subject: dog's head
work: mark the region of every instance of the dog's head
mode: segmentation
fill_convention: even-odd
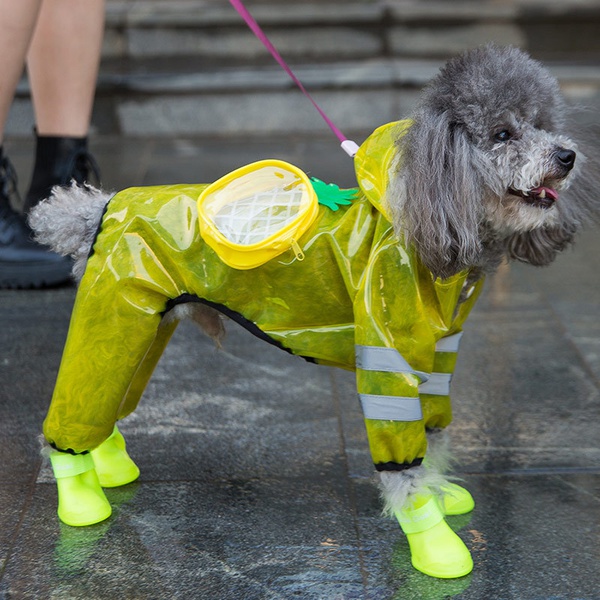
[[[490,247],[501,248],[510,257],[536,264],[548,264],[570,241],[579,225],[579,209],[563,196],[581,162],[575,143],[564,134],[564,104],[557,81],[543,66],[518,49],[486,46],[471,51],[449,62],[425,90],[411,127],[400,143],[399,180],[402,186],[390,189],[400,197],[389,199],[390,205],[397,206],[395,214],[409,241],[415,244],[424,262],[436,276],[446,277],[465,268],[476,266],[486,269]]]

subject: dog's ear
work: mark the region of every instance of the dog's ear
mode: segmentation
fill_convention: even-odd
[[[423,110],[415,118],[414,123],[399,143],[399,169],[397,174],[402,190],[402,198],[389,197],[388,202],[393,209],[395,225],[398,231],[404,234],[407,243],[414,245],[422,261],[436,277],[446,278],[476,263],[481,247],[478,232],[482,186],[479,171],[475,164],[475,150],[463,129],[449,120],[448,113]],[[389,192],[394,195],[394,185]]]
[[[577,231],[577,227],[573,226],[572,227],[562,226],[564,227],[546,228],[540,228],[527,232],[514,234],[506,240],[506,253],[509,258],[515,260],[536,266],[545,266],[553,262],[557,254],[562,251],[571,244]]]

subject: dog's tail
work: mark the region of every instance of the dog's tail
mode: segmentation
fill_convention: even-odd
[[[106,206],[112,195],[88,185],[81,186],[74,184],[69,187],[54,187],[49,198],[41,202],[31,210],[28,221],[33,231],[35,240],[42,244],[47,246],[59,254],[72,257],[74,261],[73,268],[73,275],[76,281],[80,280],[85,270],[85,266]]]

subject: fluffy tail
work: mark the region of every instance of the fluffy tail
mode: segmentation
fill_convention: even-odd
[[[31,210],[29,217],[29,223],[33,231],[36,241],[49,247],[59,254],[72,257],[74,261],[73,270],[73,275],[76,281],[80,280],[85,270],[85,266],[106,206],[112,195],[88,185],[82,186],[74,184],[70,187],[55,187],[50,197],[40,203]]]
[[[112,195],[88,185],[81,186],[74,184],[69,188],[55,186],[50,197],[41,202],[30,211],[29,220],[36,241],[49,247],[59,254],[72,257],[74,262],[72,271],[74,279],[79,282],[84,274],[88,257],[93,244],[106,206]],[[221,316],[215,309],[199,303],[179,304],[168,313],[164,320],[164,324],[189,318],[198,324],[219,346],[225,332]]]

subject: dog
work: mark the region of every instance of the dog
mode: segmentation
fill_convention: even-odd
[[[385,513],[396,517],[407,537],[414,567],[433,577],[456,579],[474,568],[469,551],[444,520],[445,515],[468,513],[475,504],[467,490],[447,479],[447,452],[442,431],[451,421],[449,388],[463,325],[484,281],[504,260],[516,260],[538,266],[547,265],[572,242],[579,228],[598,217],[600,205],[582,174],[583,153],[565,132],[565,104],[554,76],[517,48],[487,45],[450,60],[426,88],[411,119],[382,126],[362,144],[355,158],[359,189],[349,192],[332,188],[338,202],[330,208],[320,205],[318,215],[290,250],[254,268],[232,268],[199,233],[196,199],[208,188],[204,184],[132,188],[113,195],[86,186],[54,190],[52,197],[31,211],[30,222],[39,242],[74,258],[74,276],[80,283],[66,346],[44,432],[59,490],[59,518],[74,526],[99,522],[111,513],[101,486],[121,485],[135,479],[139,473],[115,424],[133,411],[178,320],[191,316],[215,339],[222,339],[224,314],[267,341],[314,362],[355,370],[372,457],[379,475]]]

